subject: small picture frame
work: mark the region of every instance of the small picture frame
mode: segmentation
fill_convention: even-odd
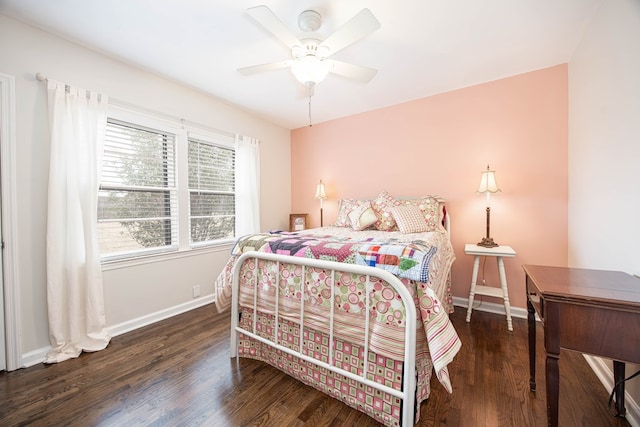
[[[308,220],[308,214],[290,214],[290,224],[289,231],[293,232],[296,231],[300,231],[306,229]]]

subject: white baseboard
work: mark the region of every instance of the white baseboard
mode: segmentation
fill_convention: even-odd
[[[165,309],[134,319],[115,325],[108,327],[108,330],[111,336],[117,336],[177,315],[214,302],[214,295],[212,294],[181,304]]]
[[[21,359],[21,364],[20,368],[27,368],[34,365],[45,362],[44,361],[47,353],[51,350],[51,346],[45,347],[33,350],[27,353],[22,354]]]
[[[494,303],[483,301],[478,301],[478,297],[474,301],[474,305],[473,310],[477,310],[502,315],[506,315],[505,310],[503,304]],[[527,310],[523,308],[515,307],[510,307],[511,316],[514,317],[527,319]],[[454,306],[458,306],[466,308],[468,307],[468,298],[453,297]]]
[[[181,304],[165,309],[134,319],[116,325],[108,326],[108,331],[112,337],[117,336],[177,315],[214,302],[214,295],[212,294]],[[22,361],[21,368],[26,368],[44,362],[47,353],[51,350],[51,345],[22,354]]]
[[[607,391],[610,393],[612,391],[614,384],[614,379],[612,371],[602,358],[584,354],[585,359]],[[625,407],[627,411],[626,415],[626,419],[632,427],[640,427],[640,407],[636,401],[632,397],[629,393],[625,391]]]
[[[610,393],[614,384],[613,373],[602,358],[597,357],[584,354],[585,359],[607,391]],[[626,419],[632,427],[640,427],[640,407],[628,392],[625,392],[625,406],[627,410]],[[477,305],[475,300],[473,310],[477,310],[501,315],[505,315],[504,305],[500,304],[481,301]],[[511,307],[511,311],[512,317],[523,318],[527,319],[527,310],[523,308]],[[468,298],[453,297],[453,302],[455,306],[468,308]],[[536,313],[536,319],[539,319]]]

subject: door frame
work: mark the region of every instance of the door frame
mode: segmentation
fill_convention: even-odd
[[[20,299],[18,283],[18,247],[17,218],[16,151],[16,114],[15,77],[11,75],[0,73],[0,150],[2,154],[0,158],[1,212],[1,236],[4,247],[1,255],[3,280],[6,370],[11,371],[22,367],[20,308]]]

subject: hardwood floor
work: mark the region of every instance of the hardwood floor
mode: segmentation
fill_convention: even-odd
[[[210,305],[114,338],[107,349],[55,365],[40,365],[8,373],[0,373],[0,425],[74,426],[377,426],[372,419],[260,362],[247,359],[235,360],[229,359],[229,313],[217,314],[214,306]],[[537,348],[538,392],[529,392],[526,320],[514,319],[514,333],[507,332],[503,316],[474,311],[471,324],[465,323],[465,309],[457,307],[452,319],[464,346],[450,369],[454,394],[448,394],[433,376],[431,398],[422,404],[420,426],[546,426],[543,349]],[[580,354],[562,350],[560,361],[561,382],[560,426],[629,426],[627,420],[614,418],[607,409],[608,395]],[[542,329],[538,327],[538,343],[542,343]]]

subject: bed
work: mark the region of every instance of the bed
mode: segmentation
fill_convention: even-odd
[[[343,209],[343,198],[335,226],[292,232],[277,231],[240,237],[234,246],[231,257],[215,282],[217,311],[231,310],[231,355],[257,359],[268,363],[299,380],[365,413],[386,426],[412,425],[420,418],[420,403],[429,397],[433,371],[444,388],[452,392],[448,368],[461,344],[448,316],[453,309],[450,291],[450,267],[455,259],[449,237],[450,216],[442,214],[444,206],[441,200],[430,198],[431,212],[425,211],[422,198],[410,201],[395,201],[388,213],[373,209],[375,201],[359,201]],[[413,213],[419,212],[428,224],[408,229],[395,208],[414,204]],[[369,207],[357,211],[346,227],[340,215],[351,213],[362,204]]]

